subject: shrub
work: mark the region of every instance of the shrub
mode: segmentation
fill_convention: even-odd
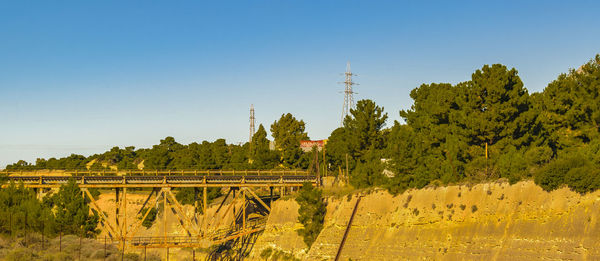
[[[156,218],[158,212],[156,208],[157,207],[152,207],[146,218],[142,223],[143,226],[147,228],[150,228],[153,224]],[[146,206],[141,212],[140,216],[138,216],[138,219],[142,219],[144,214],[145,214],[148,209]]]
[[[476,212],[478,209],[476,205],[472,205],[471,209],[472,213]]]
[[[537,172],[534,180],[536,184],[543,188],[544,190],[549,191],[555,190],[565,183],[565,178],[570,170],[582,167],[586,164],[586,160],[580,155],[572,155],[559,158],[551,162]],[[573,172],[572,182],[577,183],[578,178],[579,174]],[[582,187],[579,184],[578,187]]]
[[[595,168],[589,164],[585,164],[587,165],[581,167],[572,169],[568,171],[565,177],[565,182],[569,187],[571,189],[579,193],[585,193],[590,192],[596,190],[600,188],[600,171]]]

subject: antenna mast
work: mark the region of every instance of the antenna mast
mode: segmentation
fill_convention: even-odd
[[[354,109],[354,104],[353,95],[354,93],[352,87],[353,85],[357,85],[359,84],[353,82],[352,80],[352,76],[357,76],[351,72],[350,62],[348,60],[347,65],[346,72],[344,73],[345,77],[345,81],[343,83],[345,84],[344,99],[343,109],[341,118],[341,122],[340,126],[343,126],[343,123],[346,116],[350,114],[350,109]]]
[[[252,143],[252,139],[255,132],[255,113],[253,104],[251,104],[250,111],[250,125],[249,136],[249,140],[250,144]]]

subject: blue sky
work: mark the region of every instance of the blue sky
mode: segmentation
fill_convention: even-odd
[[[343,100],[341,80],[346,61],[351,60],[353,71],[359,74],[356,99],[372,99],[390,115],[389,127],[398,117],[398,110],[409,108],[412,103],[408,92],[423,83],[440,82],[456,83],[469,79],[472,72],[485,64],[501,63],[516,68],[530,92],[539,92],[559,74],[581,65],[600,52],[600,4],[596,1],[284,1],[0,1],[0,168],[19,159],[31,161],[38,157],[60,157],[75,153],[87,155],[103,152],[113,146],[149,147],[166,136],[174,136],[181,144],[224,137],[231,143],[246,141],[248,137],[248,112],[250,104],[255,105],[257,122],[268,126],[282,114],[289,112],[306,122],[309,136],[315,139],[326,138],[339,123]]]

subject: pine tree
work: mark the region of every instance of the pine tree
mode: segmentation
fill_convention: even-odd
[[[57,194],[54,194],[53,201],[55,208],[55,214],[57,225],[62,232],[69,234],[82,234],[87,237],[92,237],[99,231],[96,229],[98,222],[98,217],[96,213],[90,214],[89,206],[82,194],[82,192],[74,179],[70,179],[68,183],[61,186]]]
[[[313,244],[323,227],[324,218],[326,213],[326,207],[322,197],[322,191],[313,187],[311,183],[304,183],[297,196],[296,200],[300,206],[298,213],[299,213],[298,220],[304,227],[298,231],[298,234],[303,237],[304,241],[309,248]]]
[[[310,139],[305,131],[305,123],[301,120],[297,120],[292,114],[288,113],[282,115],[279,120],[276,121],[272,124],[270,129],[275,142],[276,149],[280,152],[281,158],[281,162],[285,167],[292,168],[306,167],[307,163],[302,157],[302,151],[300,148],[300,141]]]

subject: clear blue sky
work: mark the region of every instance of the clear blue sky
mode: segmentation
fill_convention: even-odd
[[[248,112],[250,104],[255,104],[257,121],[267,127],[283,113],[289,112],[306,122],[309,136],[315,139],[327,138],[331,131],[338,126],[343,102],[341,81],[346,61],[350,60],[354,71],[359,74],[356,100],[368,98],[385,107],[390,117],[389,126],[399,118],[397,111],[411,107],[410,90],[423,83],[438,82],[457,83],[468,79],[473,71],[485,64],[501,63],[517,69],[530,92],[539,92],[559,74],[581,65],[600,52],[600,4],[595,1],[279,1],[38,1],[0,1],[0,168],[19,159],[33,161],[37,157],[59,157],[74,153],[88,155],[102,152],[113,146],[149,147],[166,136],[174,136],[181,144],[224,137],[231,143],[246,141],[248,136]]]

